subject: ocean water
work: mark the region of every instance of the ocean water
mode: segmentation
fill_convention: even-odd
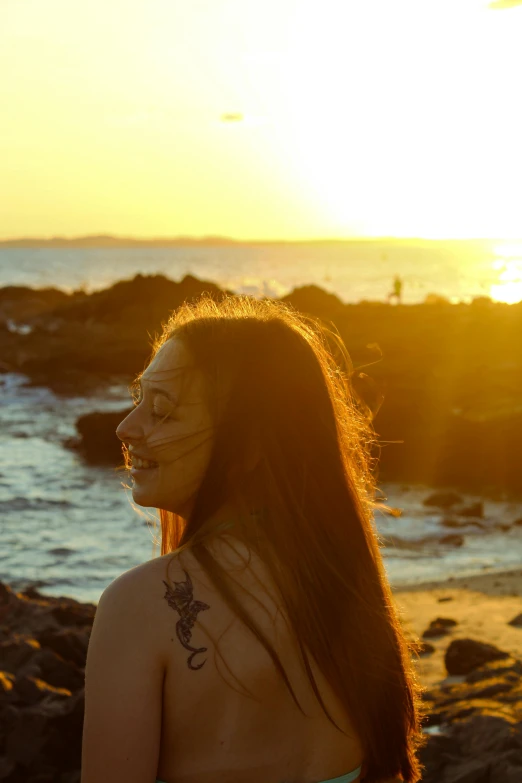
[[[95,410],[106,411],[127,408],[130,400],[125,385],[110,387],[104,395],[60,397],[45,387],[23,386],[27,378],[19,373],[0,374],[0,579],[21,590],[32,583],[47,595],[67,595],[83,601],[97,602],[105,587],[121,573],[159,554],[159,524],[154,530],[155,510],[134,506],[131,492],[132,478],[123,470],[85,464],[80,455],[64,447],[63,441],[76,433],[74,423],[79,415]],[[385,568],[392,585],[422,581],[519,567],[522,548],[522,525],[503,532],[497,525],[522,517],[522,504],[506,500],[485,500],[484,528],[471,524],[458,532],[441,526],[442,515],[434,509],[423,506],[422,501],[430,491],[428,487],[381,484],[380,488],[389,504],[402,509],[402,516],[397,518],[377,512],[375,519],[376,528],[384,539],[393,538],[393,545],[382,546]],[[439,543],[436,539],[453,532],[464,533],[464,546],[456,547]],[[465,500],[473,501],[477,496],[463,495]]]
[[[342,301],[355,303],[364,299],[386,301],[396,274],[403,280],[402,301],[407,304],[423,302],[428,294],[438,294],[453,302],[468,302],[479,296],[490,296],[501,301],[517,302],[522,300],[522,242],[481,241],[469,242],[388,242],[381,240],[343,244],[303,244],[239,246],[232,245],[149,248],[0,248],[0,285],[55,286],[69,291],[83,287],[88,291],[103,288],[118,280],[130,278],[139,272],[143,274],[161,273],[177,281],[188,274],[217,283],[237,293],[275,297],[284,296],[297,286],[315,284],[340,297]]]

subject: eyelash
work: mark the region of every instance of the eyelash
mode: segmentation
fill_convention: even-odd
[[[156,413],[153,409],[151,412],[151,416],[154,418],[159,419],[171,419],[172,417],[165,414]]]
[[[152,417],[159,420],[160,419],[171,419],[174,417],[164,414],[155,412],[153,408],[150,413]],[[139,399],[135,399],[134,398],[133,403],[136,408],[143,400],[142,398],[137,398]]]

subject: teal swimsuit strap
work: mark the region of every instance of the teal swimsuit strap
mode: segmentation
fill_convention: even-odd
[[[320,783],[352,783],[360,774],[362,769],[362,765],[355,769],[351,772],[336,778],[327,780]]]

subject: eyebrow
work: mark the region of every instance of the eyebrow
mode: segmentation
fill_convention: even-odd
[[[165,397],[172,402],[176,402],[176,399],[168,392],[164,389],[160,387],[149,387],[150,392],[158,394]],[[143,388],[142,385],[141,380],[138,380],[138,384],[141,392],[143,392]]]

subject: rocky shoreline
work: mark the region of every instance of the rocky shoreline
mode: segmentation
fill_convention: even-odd
[[[522,305],[506,305],[479,298],[470,305],[453,305],[434,299],[425,305],[393,306],[372,301],[349,306],[314,285],[296,289],[283,300],[337,328],[356,367],[368,375],[355,379],[356,389],[374,417],[375,428],[382,444],[379,462],[379,481],[422,483],[435,487],[452,487],[484,496],[522,498],[520,447],[522,440]],[[428,714],[425,729],[430,739],[419,755],[426,768],[423,783],[516,783],[522,782],[522,572],[509,579],[510,591],[499,594],[500,574],[485,584],[474,579],[394,589],[394,593],[404,609],[407,633],[425,642],[417,664]],[[175,307],[205,291],[218,298],[226,294],[216,285],[188,276],[178,283],[159,275],[147,277],[139,275],[92,294],[11,286],[0,288],[0,388],[4,371],[26,374],[28,385],[46,385],[61,395],[88,394],[117,382],[129,383],[150,356],[150,338]],[[46,597],[33,587],[18,592],[0,581],[0,781],[10,783],[79,783],[83,718],[85,658],[96,606],[66,597]],[[79,449],[88,461],[121,464],[121,446],[113,431],[126,410],[109,413],[93,412],[77,420],[78,437],[63,445]],[[466,506],[457,493],[438,492],[424,502],[443,510],[448,542],[458,547],[464,525],[486,525],[480,503]],[[522,524],[518,518],[501,529]]]
[[[84,709],[84,673],[88,642],[96,609],[95,604],[82,604],[70,598],[51,598],[42,596],[34,587],[16,594],[7,584],[0,583],[0,779],[6,783],[76,783],[80,782],[81,749]]]
[[[84,708],[84,673],[88,642],[96,609],[96,604],[78,602],[71,598],[44,596],[33,588],[17,593],[6,584],[0,583],[0,779],[6,783],[80,783],[81,749]],[[425,627],[417,633],[411,626],[412,608],[404,620],[407,636],[423,639],[423,649],[417,661],[427,715],[424,724],[429,739],[418,755],[425,768],[423,783],[519,783],[522,779],[522,657],[477,638],[463,637],[456,633],[460,622],[451,617],[453,596],[434,594],[435,587],[428,596],[442,605],[437,613],[432,602],[430,615],[416,613],[416,617]],[[436,645],[444,655],[445,679],[435,682],[422,675],[422,662],[436,654]],[[510,604],[504,622],[520,634],[520,648],[522,652],[522,614],[513,616]],[[409,596],[399,592],[396,599],[401,602]],[[522,583],[520,571],[517,587]]]
[[[436,296],[426,304],[393,306],[379,302],[343,303],[335,296],[315,286],[302,286],[281,300],[336,327],[345,342],[355,367],[362,372],[354,381],[357,391],[373,415],[380,442],[379,480],[420,483],[435,487],[449,486],[494,497],[522,497],[519,445],[522,439],[522,304],[508,305],[480,297],[469,304],[451,304]],[[30,385],[47,385],[59,394],[82,394],[118,381],[128,382],[142,369],[150,354],[151,337],[174,308],[206,291],[218,299],[230,291],[188,275],[177,283],[161,275],[137,276],[90,294],[79,291],[69,294],[57,289],[35,289],[16,286],[0,287],[0,374],[11,371],[26,374]]]

